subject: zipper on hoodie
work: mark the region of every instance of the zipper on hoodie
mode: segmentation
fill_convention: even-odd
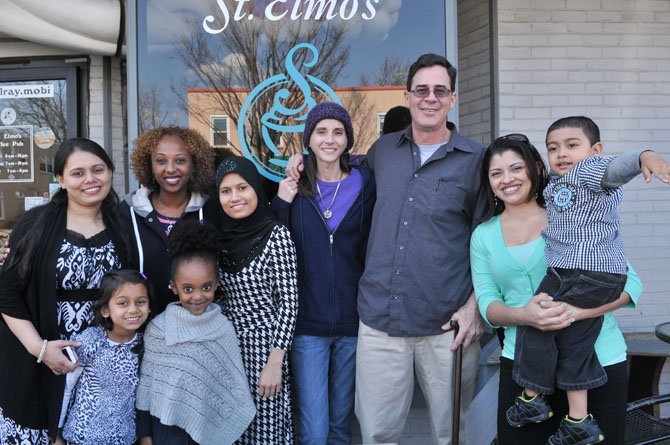
[[[331,233],[326,222],[318,206],[309,198],[307,200],[319,216],[324,225],[325,228],[329,235],[329,243],[331,260],[334,258],[333,252],[334,236],[340,225],[345,221],[359,199],[363,199],[363,187],[360,192],[341,220]],[[330,335],[332,336],[335,325],[335,306],[334,302],[335,298],[334,293],[334,284],[335,280],[334,261],[331,261],[332,269],[331,273],[333,280],[330,291],[330,295],[329,302],[331,314],[330,319]]]

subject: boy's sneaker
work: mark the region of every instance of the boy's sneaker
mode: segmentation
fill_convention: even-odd
[[[523,393],[515,399],[514,405],[509,408],[506,413],[506,419],[509,424],[514,427],[521,427],[530,423],[538,423],[548,419],[553,416],[553,411],[544,395],[538,394],[529,399],[524,398],[525,393]]]
[[[604,436],[593,416],[590,414],[578,422],[571,420],[566,416],[562,420],[556,433],[550,437],[547,443],[549,445],[587,445],[594,444],[604,441]]]

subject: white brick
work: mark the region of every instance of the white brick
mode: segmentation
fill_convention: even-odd
[[[574,33],[593,34],[603,34],[604,25],[601,23],[593,22],[589,22],[587,26],[583,23],[568,23],[568,32]]]
[[[531,49],[531,56],[535,58],[565,58],[569,50],[565,47],[537,47]]]
[[[555,13],[548,11],[535,11],[524,10],[516,12],[514,17],[516,22],[550,22],[552,19]]]
[[[567,49],[567,53],[568,57],[582,58],[587,59],[591,59],[600,58],[603,54],[603,49],[595,47],[573,47]]]
[[[574,105],[576,106],[580,105],[591,106],[595,106],[602,105],[604,100],[603,96],[597,95],[568,95],[567,97],[570,105]]]
[[[637,8],[641,10],[658,11],[666,11],[670,10],[670,3],[666,0],[636,0],[636,4]]]
[[[567,10],[598,10],[601,8],[601,4],[600,0],[567,0],[566,7]]]
[[[536,107],[562,106],[568,106],[569,102],[573,96],[569,95],[553,95],[549,96],[534,95],[532,98],[532,105]]]
[[[639,76],[637,72],[608,71],[604,73],[605,77],[604,80],[610,82],[635,82],[639,81]]]
[[[560,35],[548,35],[548,44],[552,46],[580,46],[586,43],[587,39],[584,35],[576,34],[564,34]],[[588,39],[590,45],[590,40],[592,36],[591,35]]]
[[[531,0],[531,8],[534,10],[559,10],[570,9],[566,7],[566,0],[553,0],[549,1],[545,0]]]
[[[621,13],[621,20],[628,22],[630,21],[635,22],[652,22],[656,20],[657,13],[647,11],[643,11],[625,11]]]
[[[586,14],[582,11],[552,11],[551,16],[552,21],[561,22],[584,22],[588,19]]]
[[[567,24],[563,23],[531,23],[531,33],[538,34],[553,34],[564,33],[568,31]]]
[[[592,10],[587,12],[588,22],[620,22],[622,19],[622,13],[618,11],[594,11]]]
[[[604,79],[604,72],[595,72],[597,71],[590,72],[572,72],[568,74],[568,80],[572,82],[602,82]]]
[[[635,34],[627,34],[619,35],[620,41],[621,46],[649,46],[654,44],[654,40],[655,36],[633,33]]]

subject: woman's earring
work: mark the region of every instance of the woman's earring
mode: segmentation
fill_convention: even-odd
[[[494,192],[493,196],[494,198],[494,208],[497,208],[498,206],[498,202],[497,197]]]

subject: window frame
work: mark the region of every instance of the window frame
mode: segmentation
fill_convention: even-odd
[[[230,130],[230,118],[226,115],[210,115],[210,141],[212,146],[218,148],[230,148],[230,136],[229,138]],[[215,125],[214,123],[215,119],[225,120],[226,125],[225,136],[225,144],[215,144],[215,137],[223,132],[215,129]]]

